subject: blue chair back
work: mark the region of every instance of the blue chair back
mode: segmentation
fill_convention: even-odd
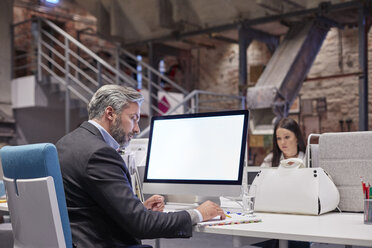
[[[31,179],[51,176],[54,181],[55,189],[59,210],[65,241],[68,248],[72,248],[72,239],[64,191],[63,184],[56,147],[52,144],[46,143],[36,144],[16,146],[6,146],[0,149],[0,154],[3,170],[4,177],[15,180],[20,179]]]

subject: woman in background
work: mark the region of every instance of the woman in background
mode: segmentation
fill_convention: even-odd
[[[305,153],[306,149],[304,140],[298,124],[297,122],[290,118],[283,118],[276,124],[274,128],[273,141],[273,149],[272,153],[268,154],[261,165],[261,167],[278,167],[281,160],[292,158],[299,158],[303,160],[305,159]],[[263,242],[255,244],[254,245],[259,247],[266,248],[279,248],[279,240],[268,240]],[[290,248],[309,248],[311,244],[307,242],[293,241],[289,241],[288,246]]]
[[[291,158],[299,158],[303,160],[305,159],[305,151],[306,149],[304,140],[297,122],[290,118],[283,118],[276,124],[274,128],[273,141],[273,149],[272,153],[268,154],[261,165],[263,167],[278,167],[281,160]]]

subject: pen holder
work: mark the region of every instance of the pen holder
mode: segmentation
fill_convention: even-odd
[[[367,224],[372,225],[372,199],[365,199],[364,202],[364,224]]]

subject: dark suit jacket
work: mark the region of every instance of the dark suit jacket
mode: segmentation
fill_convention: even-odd
[[[190,215],[185,211],[173,213],[164,213],[147,210],[134,194],[130,185],[130,176],[123,160],[116,151],[105,143],[101,134],[97,128],[88,122],[84,122],[80,127],[60,139],[56,144],[59,157],[72,233],[73,241],[78,247],[123,247],[140,243],[139,239],[191,237],[192,233],[192,225]]]

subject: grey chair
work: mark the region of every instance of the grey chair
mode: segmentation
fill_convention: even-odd
[[[372,182],[372,131],[366,131],[364,132],[344,132],[326,133],[315,135],[319,137],[319,144],[308,144],[308,155],[307,159],[313,167],[321,167],[331,176],[340,193],[340,198],[339,209],[343,211],[358,212],[363,212],[363,196],[360,178],[362,175],[366,181]]]

